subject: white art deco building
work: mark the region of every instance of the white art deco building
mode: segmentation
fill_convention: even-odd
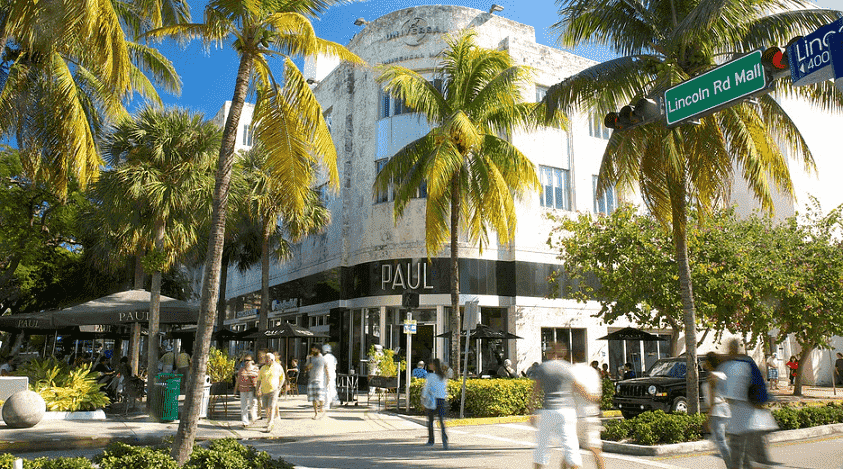
[[[573,54],[536,43],[534,28],[490,13],[466,7],[436,5],[403,9],[366,23],[347,47],[371,66],[338,65],[325,61],[304,67],[329,123],[337,152],[341,186],[338,192],[324,192],[333,221],[325,232],[299,244],[291,261],[273,264],[270,275],[270,326],[284,320],[329,334],[343,373],[361,367],[371,344],[404,351],[407,342],[402,327],[408,311],[402,307],[402,292],[418,292],[420,305],[411,312],[418,329],[412,340],[412,361],[437,357],[450,360],[447,339],[436,337],[448,331],[450,309],[448,245],[427,259],[424,236],[425,194],[409,204],[402,219],[394,220],[391,192],[374,193],[372,187],[377,172],[394,153],[429,130],[428,123],[381,90],[376,64],[397,64],[433,78],[446,36],[473,27],[479,46],[507,51],[518,64],[533,67],[535,84],[522,90],[525,100],[538,101],[548,87],[595,63]],[[630,324],[620,322],[607,326],[592,316],[600,306],[567,299],[548,299],[548,275],[561,267],[546,243],[552,224],[545,215],[572,215],[578,212],[609,213],[617,204],[617,194],[595,197],[596,176],[609,133],[602,125],[602,117],[573,116],[570,131],[547,129],[513,136],[513,143],[533,161],[542,181],[543,192],[529,195],[518,207],[517,231],[511,245],[498,245],[493,238],[482,252],[461,235],[459,271],[461,303],[478,300],[483,324],[518,335],[519,340],[481,342],[479,355],[471,353],[469,370],[494,371],[500,358],[510,358],[520,371],[541,360],[546,343],[556,340],[568,343],[576,359],[608,363],[613,371],[630,361],[640,370],[669,352],[669,342],[610,342],[598,338]],[[227,324],[240,328],[256,325],[260,290],[260,268],[242,274],[230,267],[225,295],[228,301]],[[237,144],[251,144],[246,106]],[[305,356],[304,343],[290,342],[287,356]],[[228,103],[215,118],[222,122]],[[670,337],[671,330],[651,331]]]

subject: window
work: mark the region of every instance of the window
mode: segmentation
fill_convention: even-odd
[[[598,177],[597,175],[593,175],[593,185],[594,213],[608,215],[614,211],[617,206],[617,200],[614,186],[607,188],[602,197],[598,197],[597,193]]]
[[[389,202],[392,198],[392,186],[391,184],[387,189],[382,191],[378,190],[375,195],[375,202],[378,203],[385,202]],[[376,161],[376,174],[379,174],[385,166],[388,161],[388,158],[384,158]]]
[[[541,328],[541,337],[542,359],[545,360],[551,344],[555,342],[561,343],[565,349],[571,352],[570,358],[577,363],[582,363],[586,362],[587,353],[586,348],[586,329],[582,328]]]
[[[391,105],[390,107],[391,98],[390,95],[382,90],[381,92],[379,112],[379,120],[390,116]]]
[[[325,111],[324,110],[323,116],[329,131],[329,134],[332,130],[332,108],[330,108]]]
[[[548,88],[542,86],[536,85],[536,102],[541,102],[547,94]]]
[[[245,124],[243,127],[243,145],[252,147],[253,143],[253,130],[251,124]]]
[[[540,166],[540,176],[543,188],[543,192],[541,198],[541,204],[543,207],[567,210],[571,210],[571,198],[570,175],[568,170],[564,169],[542,166]]]
[[[413,111],[409,108],[408,108],[402,99],[391,95],[385,91],[381,90],[380,94],[379,119],[395,116]]]
[[[604,126],[601,118],[595,114],[591,114],[589,120],[589,136],[608,140],[611,135],[611,130]]]

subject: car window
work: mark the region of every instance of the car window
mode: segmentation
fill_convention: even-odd
[[[685,362],[673,361],[656,362],[649,372],[649,376],[654,377],[684,378],[686,373],[686,366]]]

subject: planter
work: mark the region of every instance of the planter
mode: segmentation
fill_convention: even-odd
[[[45,412],[43,420],[106,420],[106,415],[103,409],[98,409],[93,411],[60,412]]]

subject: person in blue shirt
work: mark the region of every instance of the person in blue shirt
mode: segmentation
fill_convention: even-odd
[[[633,368],[631,363],[626,363],[624,366],[623,380],[636,378],[636,374]]]
[[[425,368],[425,364],[424,361],[418,361],[416,368],[413,369],[412,373],[412,377],[422,379],[427,379],[428,373]]]
[[[439,358],[434,358],[431,363],[431,372],[427,374],[426,382],[421,393],[422,404],[427,409],[428,423],[428,437],[427,446],[432,446],[434,443],[434,416],[438,414],[441,429],[443,448],[448,450],[448,439],[444,423],[444,419],[447,403],[447,379],[443,371]]]

